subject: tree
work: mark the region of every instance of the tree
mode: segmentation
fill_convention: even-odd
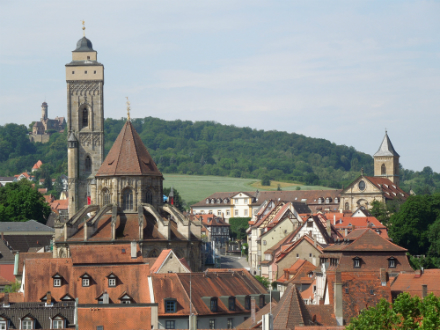
[[[440,325],[440,300],[432,293],[422,300],[418,296],[412,297],[407,293],[401,293],[392,304],[382,298],[376,306],[363,310],[357,318],[352,318],[350,324],[345,328],[348,330],[365,330],[369,329],[373,330],[426,329],[439,329]]]
[[[372,202],[372,208],[369,210],[372,215],[376,218],[383,224],[386,226],[388,224],[390,216],[386,205],[384,202],[380,202],[376,200]]]
[[[0,221],[5,222],[16,222],[27,221],[32,219],[44,223],[51,212],[51,209],[45,200],[42,194],[37,191],[28,180],[23,179],[19,182],[7,183],[4,187],[0,187]]]
[[[269,280],[267,278],[257,275],[256,274],[255,279],[258,281],[267,289],[269,288],[270,284]]]
[[[440,194],[429,195],[410,196],[400,208],[400,210],[392,215],[389,221],[390,223],[388,235],[393,239],[393,242],[408,249],[409,253],[413,255],[427,255],[431,244],[429,238],[430,230],[430,226],[440,218]],[[435,236],[431,239],[436,241]],[[434,228],[437,229],[437,224]]]
[[[271,182],[269,176],[265,175],[262,177],[261,184],[263,186],[270,186]]]
[[[238,239],[238,240],[242,239],[246,239],[246,231],[249,227],[248,221],[249,222],[251,218],[249,217],[232,217],[229,219],[230,229],[230,235],[232,239]]]
[[[178,210],[182,212],[185,211],[184,206],[184,201],[177,190],[173,188],[174,198],[174,205]],[[163,193],[165,196],[169,196],[171,189],[172,188],[163,188]]]

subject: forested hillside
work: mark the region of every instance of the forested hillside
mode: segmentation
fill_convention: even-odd
[[[162,172],[169,173],[212,175],[262,179],[266,176],[273,180],[299,182],[307,184],[320,185],[338,188],[349,183],[360,174],[361,167],[367,175],[373,175],[373,159],[370,155],[357,151],[352,147],[337,145],[327,140],[306,137],[298,134],[274,131],[267,131],[224,125],[213,122],[167,121],[156,118],[149,117],[141,119],[133,119],[132,122]],[[66,132],[62,134],[56,133],[52,135],[49,144],[30,143],[27,136],[28,129],[24,125],[8,124],[0,127],[0,176],[9,176],[31,168],[39,158],[47,165],[44,169],[53,176],[67,172]],[[440,175],[427,167],[421,172],[417,172],[401,169],[403,188],[408,190],[410,185],[419,193],[440,190]],[[107,118],[105,122],[105,149],[107,153],[126,121]]]

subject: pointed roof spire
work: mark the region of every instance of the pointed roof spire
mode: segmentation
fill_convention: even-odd
[[[387,134],[387,131],[385,131],[385,135],[381,144],[378,150],[374,155],[375,156],[395,156],[400,157],[400,156],[395,150]]]
[[[157,167],[138,134],[130,121],[127,121],[121,131],[119,135],[115,141],[106,158],[99,169],[96,175],[97,177],[102,176],[131,175],[143,175],[162,176],[162,174]]]

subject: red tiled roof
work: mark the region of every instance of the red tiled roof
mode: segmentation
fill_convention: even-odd
[[[59,301],[64,295],[68,294],[75,298],[79,298],[79,304],[98,304],[97,298],[105,291],[109,294],[110,303],[115,304],[119,304],[119,297],[125,292],[134,299],[134,303],[150,303],[150,294],[148,284],[146,277],[149,273],[149,264],[105,264],[73,265],[72,258],[56,258],[54,259],[30,259],[26,261],[25,275],[25,302],[32,302],[38,301],[50,290],[54,300]],[[90,287],[82,287],[81,277],[86,272],[91,278]],[[54,287],[52,276],[58,273],[62,278],[62,287]],[[109,287],[107,276],[112,273],[117,277],[117,283],[116,287]]]
[[[440,297],[440,269],[425,269],[421,275],[410,273],[399,274],[395,281],[391,284],[391,288],[393,296],[397,296],[400,292],[407,292],[411,294],[411,296],[417,296],[422,298],[422,285],[427,285],[427,292],[428,294],[432,292],[435,296]]]
[[[334,305],[305,305],[310,315],[320,326],[315,329],[323,330],[330,329],[345,329],[344,325],[338,327],[334,313]],[[303,327],[309,329],[316,327]],[[307,299],[309,298],[304,298]]]
[[[205,226],[230,226],[222,217],[216,216],[212,214],[201,214],[199,215],[195,215],[196,219],[200,220]]]
[[[314,297],[314,286],[316,286],[316,278],[314,278],[311,284],[308,288],[301,292],[301,295],[304,300],[311,299],[315,298]]]
[[[78,245],[70,244],[70,250],[71,258],[73,264],[104,264],[139,263],[144,261],[141,254],[140,249],[138,244],[136,244],[137,258],[131,258],[131,244],[116,244],[82,245]]]
[[[24,301],[24,297],[22,292],[13,292],[9,293],[9,302],[12,303],[20,303]],[[0,303],[2,303],[5,296],[5,294],[4,292],[0,292]]]
[[[108,330],[135,329],[150,329],[151,321],[151,307],[148,306],[144,307],[127,305],[121,306],[116,305],[103,307],[101,305],[91,308],[78,308],[78,328],[82,330],[96,330],[98,326],[103,326],[103,329]]]
[[[172,251],[172,249],[168,249],[166,250],[162,250],[162,251],[159,255],[154,263],[150,268],[150,273],[156,273],[160,268],[169,255]]]
[[[19,274],[20,276],[23,272],[23,267],[27,259],[41,259],[52,258],[54,253],[50,252],[39,252],[41,253],[33,252],[21,252],[23,253],[19,253],[18,276]]]
[[[315,270],[316,266],[309,262],[303,259],[299,259],[289,268],[284,270],[283,275],[276,281],[282,283],[286,282],[290,283],[299,284],[305,282],[310,282],[313,280],[306,275]],[[306,279],[303,278],[306,277]]]
[[[53,200],[52,203],[50,203],[51,208],[53,212],[59,213],[60,210],[67,210],[69,204],[68,199],[63,199],[65,200]]]
[[[115,141],[106,158],[97,172],[96,176],[134,175],[147,175],[162,176],[162,173],[158,169],[152,158],[148,152],[141,139],[130,121],[127,121],[121,131],[119,135]]]
[[[384,194],[387,199],[396,199],[394,198],[407,199],[410,195],[404,191],[395,184],[390,180],[386,178],[378,177],[364,177],[367,179],[378,188],[382,190]]]
[[[37,163],[34,164],[32,168],[33,169],[39,169],[43,164],[41,160],[38,160]]]
[[[376,232],[370,229],[358,229],[351,232],[345,239],[350,241],[348,243],[344,242],[337,243],[331,246],[324,249],[324,253],[332,251],[350,251],[354,252],[359,251],[370,251],[393,252],[398,252],[407,251],[407,250],[393,243],[377,234]]]

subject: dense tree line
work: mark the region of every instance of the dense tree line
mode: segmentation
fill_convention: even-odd
[[[133,119],[132,122],[161,171],[167,173],[211,175],[286,181],[339,188],[343,185],[347,185],[358,176],[362,167],[367,175],[373,175],[373,159],[370,155],[357,151],[352,147],[337,145],[325,139],[310,138],[294,133],[258,130],[249,128],[243,128],[206,121],[202,122],[180,121],[167,121],[156,118],[149,117],[141,119]],[[34,163],[39,159],[50,166],[48,170],[54,179],[57,174],[67,174],[67,159],[66,146],[67,132],[52,134],[49,144],[30,143],[27,136],[28,130],[24,125],[8,124],[0,127],[0,176],[12,175],[31,168]],[[410,187],[418,193],[430,193],[440,190],[440,174],[433,172],[431,168],[427,167],[421,172],[401,169],[402,177],[402,186],[408,191]],[[126,120],[106,118],[105,123],[105,151],[108,152]]]

